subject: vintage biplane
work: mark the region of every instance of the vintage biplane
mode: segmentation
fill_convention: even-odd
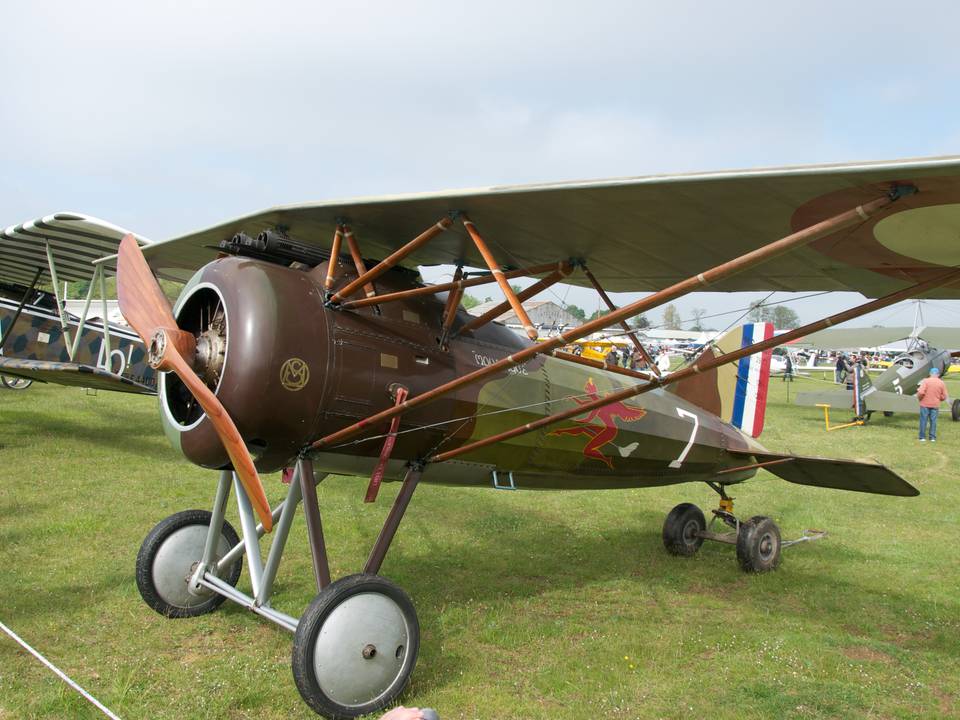
[[[911,333],[905,350],[897,354],[879,376],[872,380],[864,365],[857,364],[849,379],[850,390],[836,389],[799,392],[795,401],[798,405],[853,409],[853,423],[861,424],[869,421],[875,411],[889,417],[895,413],[919,414],[919,402],[915,396],[919,382],[928,376],[932,368],[936,368],[943,378],[950,369],[956,351],[936,349],[923,339],[924,328],[919,327]],[[836,342],[838,338],[846,336],[856,337],[857,331],[837,331],[833,335],[824,335],[830,331],[813,334],[806,342]],[[870,328],[870,334],[886,343],[904,339],[901,332]],[[960,398],[951,401],[951,416],[954,421],[960,420]]]
[[[139,393],[155,393],[157,372],[147,363],[146,348],[138,336],[125,326],[109,322],[107,310],[106,274],[113,270],[96,261],[115,255],[126,230],[93,217],[63,212],[0,230],[0,381],[8,388],[25,389],[33,380],[87,388]],[[89,286],[81,314],[77,316],[66,311],[61,283],[87,281]],[[102,312],[99,321],[88,316],[98,293]]]
[[[407,592],[380,575],[382,564],[420,482],[505,489],[630,488],[696,482],[720,496],[714,518],[727,532],[715,532],[695,505],[685,502],[668,513],[661,533],[668,552],[692,556],[706,539],[734,544],[741,567],[754,572],[776,568],[784,542],[770,517],[737,518],[727,489],[764,469],[792,483],[899,496],[918,494],[910,484],[882,464],[768,452],[754,439],[762,428],[769,355],[774,346],[912,297],[960,297],[960,158],[817,166],[506,187],[306,204],[275,208],[142,248],[132,237],[100,265],[117,268],[120,309],[149,348],[149,361],[157,370],[161,421],[170,440],[191,462],[220,472],[211,510],[184,510],[160,522],[147,536],[136,559],[137,584],[147,605],[168,617],[200,616],[229,598],[294,633],[292,664],[296,685],[310,708],[329,717],[355,717],[385,706],[402,692],[417,660],[420,626]],[[762,323],[734,329],[669,376],[614,367],[561,350],[581,338],[694,291],[705,290],[853,290],[875,299],[777,337]],[[382,480],[403,481],[361,572],[331,582],[316,486],[328,472],[369,477],[364,499],[373,502]],[[560,281],[594,287],[612,312],[540,342],[521,302]],[[272,607],[274,580],[297,507],[302,503],[318,593],[299,618]],[[464,290],[483,283],[497,283],[506,298],[502,307],[473,318],[459,307]],[[285,500],[271,505],[258,474],[293,467]],[[458,267],[452,281],[424,286],[415,268],[436,263]],[[490,321],[509,307],[523,322],[529,341]],[[183,293],[171,309],[154,276],[186,281]],[[606,291],[644,291],[652,294],[617,309]],[[237,496],[242,537],[223,519],[230,492]],[[509,287],[511,277],[543,277],[520,294]],[[252,591],[237,589],[244,556]],[[274,535],[264,562],[259,542],[268,531]]]

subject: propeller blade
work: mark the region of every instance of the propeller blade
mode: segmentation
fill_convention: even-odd
[[[195,339],[193,335],[178,328],[171,306],[150,269],[137,242],[131,234],[122,239],[118,254],[117,273],[117,290],[120,309],[125,318],[149,348],[149,363],[156,369],[175,373],[198,402],[217,433],[244,488],[266,531],[272,531],[271,510],[252,458],[235,424],[217,397],[196,374],[185,356],[192,357],[195,349]]]
[[[160,350],[162,359],[160,369],[169,369],[177,374],[198,402],[220,438],[235,470],[264,528],[269,533],[272,529],[272,518],[271,509],[251,456],[234,423],[217,397],[192,369],[173,344],[168,340]]]
[[[125,319],[148,345],[158,328],[178,329],[171,306],[145,259],[139,245],[131,233],[122,238],[118,253],[117,272],[117,291],[119,307]]]

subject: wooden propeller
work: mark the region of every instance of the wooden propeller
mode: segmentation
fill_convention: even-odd
[[[272,530],[271,510],[252,458],[233,421],[217,397],[195,373],[189,360],[193,358],[196,346],[195,338],[191,333],[180,330],[173,315],[170,304],[152,273],[136,240],[129,233],[121,242],[118,255],[117,276],[117,292],[120,309],[125,318],[148,347],[148,363],[159,371],[172,371],[177,375],[200,405],[222,442],[235,471],[247,493],[266,531]]]

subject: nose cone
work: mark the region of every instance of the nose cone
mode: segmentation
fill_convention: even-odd
[[[197,337],[195,370],[217,396],[233,419],[261,472],[270,472],[286,465],[311,438],[323,397],[329,359],[327,323],[321,291],[306,273],[270,263],[230,256],[207,265],[188,283],[173,309],[179,326]],[[176,377],[165,372],[157,384],[165,433],[189,460],[201,466],[218,469],[228,466],[229,460],[213,427]]]

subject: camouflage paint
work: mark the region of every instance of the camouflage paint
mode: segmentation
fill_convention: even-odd
[[[112,345],[111,354],[111,367],[107,367],[101,322],[86,321],[74,358],[71,360],[59,318],[52,310],[32,305],[26,305],[6,341],[1,354],[7,357],[58,363],[73,363],[117,371],[124,377],[154,389],[157,381],[155,371],[147,364],[145,347],[139,338],[126,327],[112,324],[108,325]],[[0,297],[0,335],[7,328],[14,316],[19,303]],[[79,323],[77,318],[71,318],[68,324],[71,341],[75,338]]]

